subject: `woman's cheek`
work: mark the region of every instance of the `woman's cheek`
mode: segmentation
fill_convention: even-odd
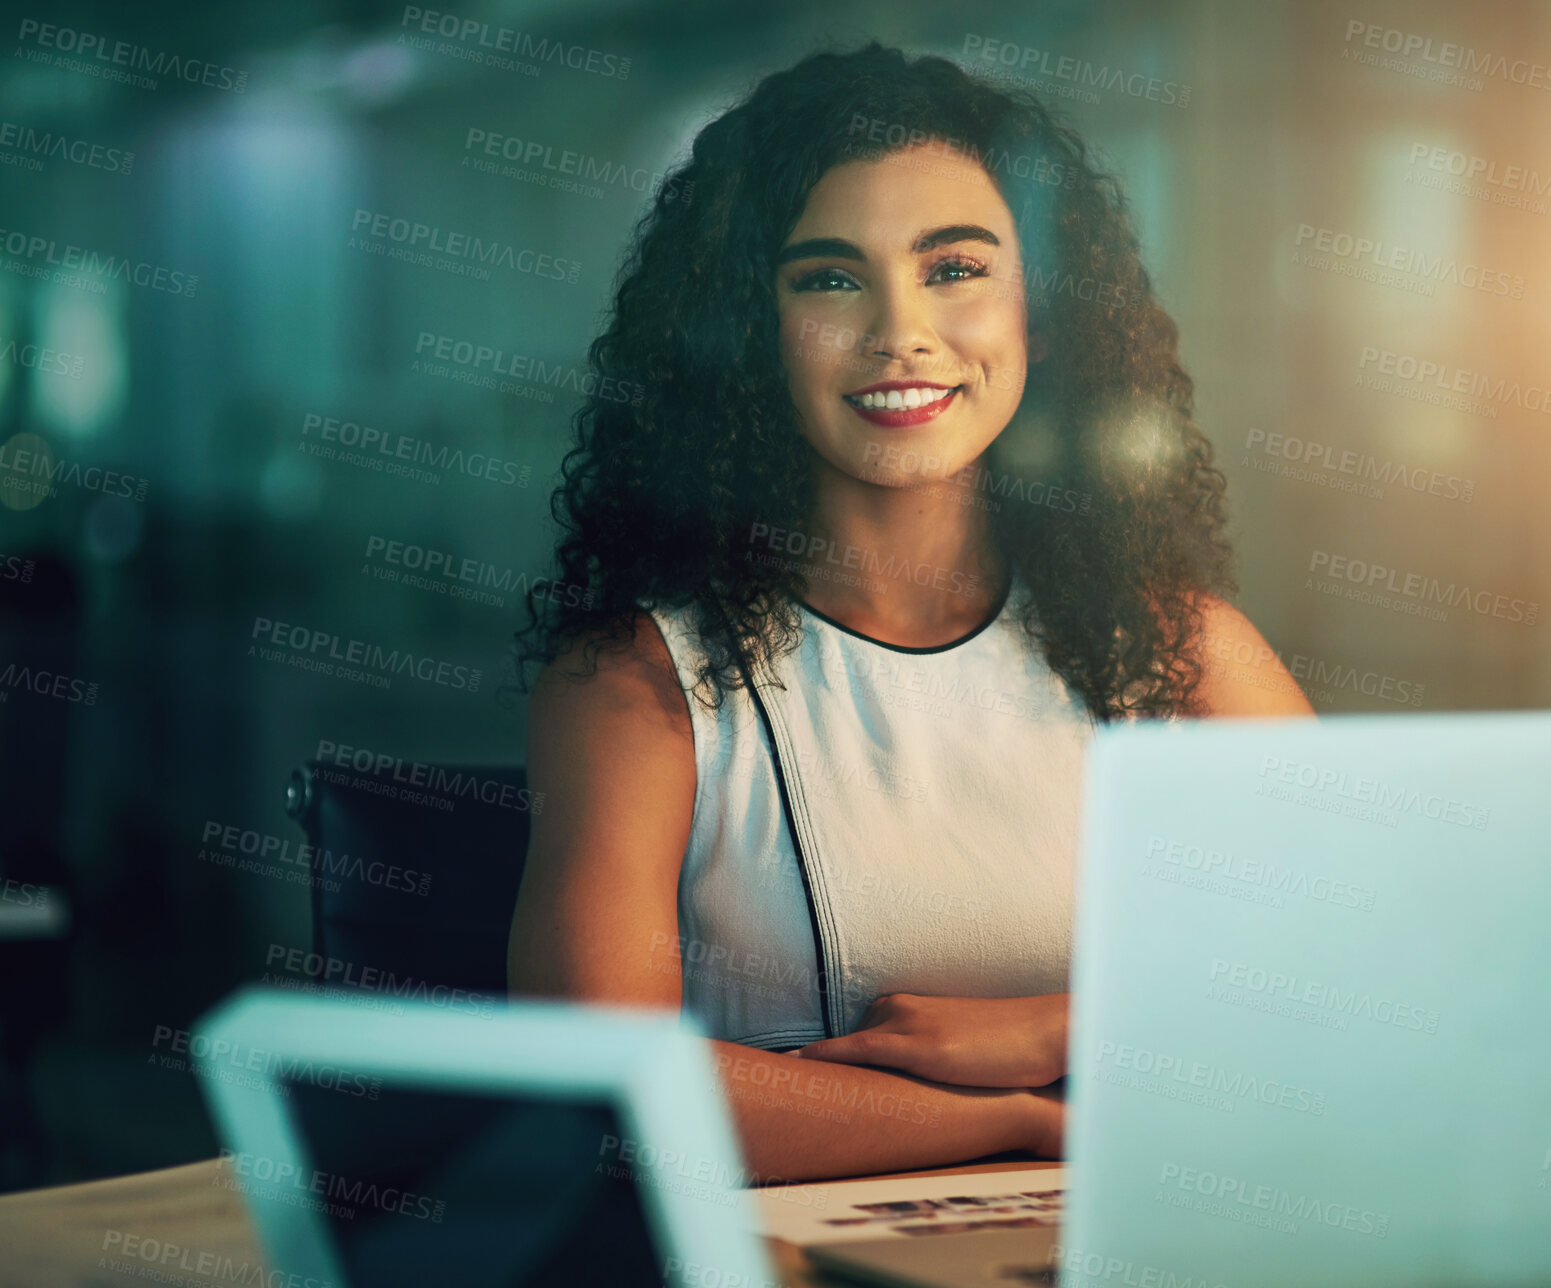
[[[812,362],[817,346],[814,342],[820,334],[820,324],[812,315],[802,312],[792,312],[783,316],[781,324],[781,341],[782,355],[789,368],[795,370],[797,365]]]
[[[955,317],[954,332],[967,344],[972,344],[989,355],[998,355],[1005,361],[1008,354],[1023,348],[1026,329],[1025,313],[1021,299],[1009,292],[993,291],[977,299]]]
[[[844,364],[847,355],[832,340],[833,327],[810,315],[796,315],[783,320],[781,340],[782,356],[788,372],[794,397],[800,403],[805,396],[817,400],[834,379],[836,369]]]

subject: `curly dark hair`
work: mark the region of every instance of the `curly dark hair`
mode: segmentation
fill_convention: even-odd
[[[710,708],[743,683],[738,657],[767,661],[800,643],[801,568],[749,558],[755,523],[801,531],[812,500],[810,447],[800,433],[779,348],[774,261],[816,182],[836,163],[881,157],[926,139],[980,162],[1013,212],[1022,251],[1031,325],[1046,339],[1046,359],[1031,364],[1020,408],[987,453],[991,477],[1026,478],[1032,462],[1047,496],[1082,496],[1083,505],[1004,504],[991,515],[993,539],[1034,593],[1022,623],[1029,639],[1097,720],[1196,713],[1202,667],[1190,643],[1201,633],[1203,591],[1233,592],[1222,475],[1192,417],[1193,387],[1177,356],[1177,329],[1154,295],[1117,181],[1095,168],[1084,141],[1028,92],[976,78],[941,56],[915,58],[873,42],[853,52],[820,52],[760,81],[748,97],[700,131],[688,162],[669,174],[641,219],[619,276],[608,326],[589,348],[595,391],[574,417],[578,443],[565,455],[550,511],[562,528],[555,581],[590,594],[527,594],[528,625],[516,634],[517,685],[529,663],[553,661],[564,643],[589,633],[584,657],[607,644],[633,642],[641,604],[689,609],[705,653],[694,690]]]

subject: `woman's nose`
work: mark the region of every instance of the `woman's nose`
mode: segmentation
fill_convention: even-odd
[[[878,302],[871,319],[869,333],[863,337],[864,356],[904,359],[921,354],[931,354],[936,351],[937,340],[919,288],[892,286],[880,292],[877,298]]]

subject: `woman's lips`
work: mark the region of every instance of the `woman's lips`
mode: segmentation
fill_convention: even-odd
[[[912,427],[934,419],[956,400],[962,386],[956,386],[945,395],[929,403],[913,408],[889,409],[860,407],[848,399],[843,399],[848,407],[857,415],[876,425],[894,428]]]

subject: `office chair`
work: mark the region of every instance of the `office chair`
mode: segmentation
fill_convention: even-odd
[[[300,824],[313,851],[311,898],[314,954],[341,964],[317,976],[318,983],[350,983],[372,969],[376,991],[385,996],[422,997],[438,984],[505,998],[507,941],[529,840],[531,803],[524,767],[410,766],[420,785],[392,776],[312,760],[293,772],[287,790],[287,813]],[[397,773],[408,777],[404,762],[394,762]]]

